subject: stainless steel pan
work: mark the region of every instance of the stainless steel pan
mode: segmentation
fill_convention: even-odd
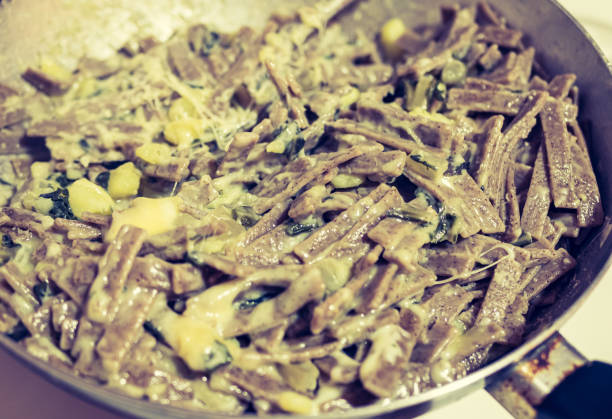
[[[168,38],[174,29],[187,21],[200,20],[233,29],[243,24],[261,25],[271,11],[295,7],[304,1],[271,0],[267,1],[221,0],[214,2],[199,2],[195,0],[161,0],[153,2],[122,0],[105,0],[93,3],[87,0],[14,0],[0,3],[0,80],[19,84],[19,74],[26,66],[35,62],[41,53],[61,54],[64,65],[74,66],[78,58],[85,54],[98,58],[110,55],[137,31],[153,34],[160,40]],[[484,386],[516,416],[530,417],[535,414],[534,408],[561,379],[586,362],[557,332],[566,319],[583,303],[610,265],[612,224],[606,219],[605,225],[592,232],[580,249],[575,273],[561,283],[562,290],[558,301],[543,311],[531,325],[527,340],[519,347],[463,379],[408,399],[387,404],[355,409],[348,417],[410,417],[455,399]],[[539,63],[554,73],[572,72],[577,74],[580,91],[581,122],[589,134],[591,154],[605,209],[612,208],[612,173],[605,168],[612,159],[612,119],[609,115],[612,104],[612,75],[609,64],[586,32],[555,0],[489,0],[490,4],[504,16],[511,25],[525,31],[527,44],[535,46]],[[51,380],[97,403],[120,412],[140,417],[163,418],[223,418],[228,416],[197,412],[157,405],[116,393],[55,369],[28,354],[7,338],[0,336],[0,346]],[[386,0],[360,2],[356,12],[342,17],[341,22],[348,29],[356,27],[373,32],[390,16],[399,16],[409,25],[436,19],[439,5],[452,3],[448,0]],[[478,0],[459,0],[465,6]]]

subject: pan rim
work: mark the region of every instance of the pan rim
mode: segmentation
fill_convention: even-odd
[[[390,402],[383,401],[366,407],[357,408],[352,411],[350,417],[366,417],[394,412],[409,408],[414,408],[456,394],[459,390],[484,386],[487,380],[497,375],[539,346],[561,327],[585,302],[610,269],[612,259],[609,255],[604,265],[591,282],[571,305],[547,327],[535,334],[520,345],[489,364],[458,380],[411,397]],[[210,415],[209,417],[236,417],[234,416],[211,413],[161,405],[127,396],[51,366],[28,353],[23,351],[23,347],[11,341],[4,336],[0,336],[0,347],[48,380],[65,388],[78,393],[94,403],[122,413],[127,412],[112,404],[112,400],[123,399],[125,404],[132,404],[142,410],[143,414],[153,413],[161,418],[165,411],[176,413],[184,412],[187,417]],[[556,0],[547,0],[565,14],[596,51],[612,78],[612,64],[592,37],[576,19]],[[275,417],[295,418],[300,416],[290,415],[275,416]],[[98,395],[102,390],[105,395],[105,400]],[[335,416],[326,414],[320,417],[331,417]]]

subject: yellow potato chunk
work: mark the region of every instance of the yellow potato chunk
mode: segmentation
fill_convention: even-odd
[[[338,189],[352,188],[361,185],[364,181],[364,177],[355,175],[345,174],[339,174],[333,178],[331,182],[334,187]]]
[[[278,365],[278,371],[289,386],[297,392],[314,392],[316,389],[318,384],[319,372],[318,368],[310,361],[305,361],[307,362],[284,364]]]
[[[301,414],[305,415],[312,414],[314,409],[313,408],[314,405],[311,399],[303,395],[296,392],[290,391],[284,391],[279,395],[278,400],[278,404],[280,408],[287,412]]]
[[[180,198],[176,197],[156,198],[149,198],[141,197],[134,199],[131,206],[123,211],[113,213],[113,220],[110,228],[106,236],[106,240],[113,240],[122,226],[127,224],[144,229],[150,235],[160,234],[171,230],[176,227],[176,221],[179,215],[178,207],[180,202]]]
[[[100,186],[84,178],[82,178],[69,185],[67,188],[69,194],[68,198],[69,204],[75,216],[79,218],[86,212],[103,215],[109,215],[112,213],[113,201],[109,194]]]
[[[72,74],[69,70],[59,64],[54,60],[47,56],[43,56],[40,61],[40,70],[44,73],[53,78],[61,82],[68,82],[71,80]]]
[[[322,274],[322,278],[326,286],[326,289],[330,292],[334,292],[344,286],[350,277],[351,273],[351,265],[345,261],[334,258],[326,258],[317,263],[317,265]]]
[[[398,18],[393,18],[389,20],[382,26],[380,34],[380,40],[385,53],[389,58],[394,59],[401,57],[402,51],[398,45],[397,42],[405,32],[406,28],[402,20]]]
[[[172,149],[169,145],[161,143],[147,143],[135,149],[135,155],[139,158],[148,163],[153,164],[161,164],[167,161],[172,152]]]
[[[126,198],[137,194],[140,186],[140,182],[142,175],[140,171],[136,168],[132,162],[128,162],[111,171],[108,183],[108,192],[113,199],[117,199]]]
[[[269,45],[264,45],[264,46],[260,48],[258,56],[261,63],[264,63],[270,60],[271,60],[274,55],[274,47],[273,47]]]
[[[37,179],[44,179],[48,177],[52,172],[51,166],[49,162],[33,162],[30,167],[30,171],[32,178]]]
[[[341,97],[340,102],[340,104],[342,109],[346,109],[359,100],[360,96],[360,92],[357,88],[353,87],[352,87]]]
[[[281,139],[277,139],[269,143],[266,147],[266,152],[271,153],[280,154],[284,153],[286,147],[286,143]]]
[[[51,199],[39,197],[38,198],[34,198],[34,199],[31,204],[32,208],[36,211],[43,214],[47,214],[52,210],[53,206],[53,202]]]
[[[164,134],[167,141],[175,145],[181,145],[190,144],[192,141],[200,136],[202,128],[202,121],[197,119],[185,119],[183,120],[172,121],[165,125]]]
[[[96,79],[92,77],[87,77],[82,79],[79,83],[77,88],[75,92],[75,98],[86,98],[91,96],[95,94],[98,90],[98,84]]]
[[[198,117],[198,113],[192,102],[185,98],[182,97],[173,101],[168,112],[168,115],[171,121],[177,121],[181,120],[197,118]]]

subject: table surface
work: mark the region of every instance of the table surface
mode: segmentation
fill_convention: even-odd
[[[119,419],[117,415],[90,404],[54,386],[14,360],[3,351],[0,351],[0,403],[4,418],[79,419],[86,417],[101,419]],[[587,357],[612,363],[612,333],[609,326],[603,324],[604,320],[612,318],[612,305],[608,302],[612,294],[612,272],[608,272],[586,302],[561,330],[562,334]],[[612,57],[612,2],[608,0],[557,0],[577,17],[595,39],[608,57]],[[512,417],[484,390],[479,390],[458,401],[423,415],[422,419],[442,419],[452,418],[488,419],[493,418],[508,419]]]

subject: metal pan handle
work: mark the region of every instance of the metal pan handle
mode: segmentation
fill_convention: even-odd
[[[597,361],[593,361],[581,367],[569,376],[546,397],[538,408],[538,419],[570,418],[592,418],[597,419],[609,418],[612,414],[612,396],[609,390],[609,385],[612,378],[612,365]]]
[[[584,418],[597,419],[610,418],[612,413],[612,394],[609,390],[609,384],[612,380],[612,365],[596,361],[590,362],[558,333],[554,333],[547,341],[529,354],[520,362],[510,367],[502,379],[487,386],[487,391],[516,418],[561,419],[580,419]]]

